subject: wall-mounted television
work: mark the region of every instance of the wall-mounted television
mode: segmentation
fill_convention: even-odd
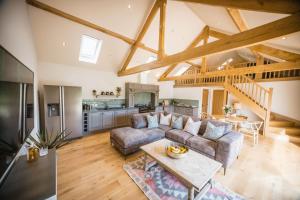
[[[18,153],[28,136],[34,128],[34,73],[11,54],[0,45],[0,185],[8,173],[15,160]]]

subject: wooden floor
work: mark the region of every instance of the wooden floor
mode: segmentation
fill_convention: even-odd
[[[110,199],[123,200],[127,199],[132,200],[140,200],[147,199],[142,192],[122,169],[123,164],[141,155],[140,152],[131,156],[125,161],[123,157],[110,145],[108,132],[93,135],[76,140],[58,150],[58,199],[67,200],[71,199],[100,200]],[[276,200],[285,199],[300,199],[300,147],[294,145],[290,143],[285,143],[268,138],[261,138],[258,146],[252,148],[252,142],[249,137],[245,142],[243,150],[239,158],[227,172],[225,177],[221,169],[214,179],[220,182],[228,188],[244,196],[248,199],[272,199]]]

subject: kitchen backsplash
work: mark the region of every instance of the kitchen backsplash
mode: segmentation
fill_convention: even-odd
[[[199,107],[200,103],[200,102],[201,101],[197,100],[181,99],[159,99],[159,103],[162,103],[163,101],[164,100],[168,100],[170,105],[172,101],[173,100],[177,103],[175,104],[184,104],[190,106],[195,106]]]
[[[112,107],[116,106],[120,106],[120,107],[125,104],[125,99],[83,99],[82,103],[85,104],[92,105],[94,107],[99,108]]]
[[[83,104],[88,104],[93,106],[94,107],[102,108],[109,107],[120,106],[120,107],[125,104],[125,99],[83,99]],[[170,101],[169,102],[170,104],[172,100],[175,100],[177,104],[183,104],[191,106],[195,106],[199,107],[199,100],[178,99],[177,99],[165,99]],[[166,100],[164,99],[159,99],[158,102],[161,103],[162,103],[163,100]]]

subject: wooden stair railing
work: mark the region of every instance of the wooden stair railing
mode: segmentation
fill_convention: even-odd
[[[177,88],[179,84],[182,87],[205,86],[211,86],[215,85],[222,86],[229,92],[236,96],[240,101],[246,105],[255,113],[264,120],[264,133],[266,132],[269,126],[270,112],[272,100],[272,88],[267,89],[258,84],[247,76],[243,75],[227,75],[211,76],[199,75],[201,74],[199,70],[191,70],[186,72],[188,74],[195,74],[195,77],[176,81]]]
[[[269,126],[270,115],[272,100],[272,88],[267,89],[261,86],[254,81],[247,77],[243,75],[229,75],[225,78],[224,87],[224,88],[235,96],[243,103],[248,106],[255,113],[264,120],[264,133],[266,132]]]

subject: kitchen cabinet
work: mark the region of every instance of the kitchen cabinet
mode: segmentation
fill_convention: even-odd
[[[103,129],[108,129],[114,127],[114,112],[112,111],[104,111],[102,117],[103,125]]]
[[[114,111],[114,127],[118,127],[127,125],[128,124],[127,117],[127,111],[125,110],[116,110],[118,111]]]
[[[191,116],[196,117],[198,117],[198,107],[192,107],[178,106],[174,106],[174,113],[178,113],[179,114]]]
[[[131,126],[131,119],[133,114],[139,113],[139,112],[138,108],[125,108],[127,109],[106,110],[92,111],[88,112],[84,112],[84,116],[88,116],[83,118],[83,122],[84,127],[87,126],[88,128],[84,130],[85,134],[89,134],[91,132],[114,128],[117,127],[127,126]]]
[[[92,112],[88,113],[88,129],[89,131],[93,131],[102,129],[102,113],[100,112]]]

